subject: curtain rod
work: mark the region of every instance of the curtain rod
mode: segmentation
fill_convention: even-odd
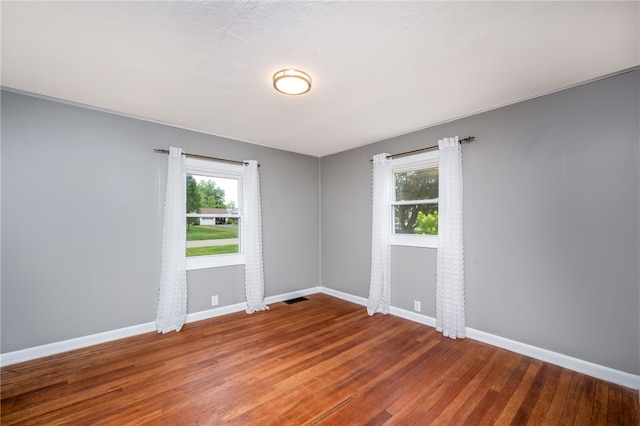
[[[388,154],[387,159],[405,156],[422,152],[430,151],[438,149],[438,145],[434,145],[434,146],[423,148],[405,152],[389,155]],[[467,143],[471,142],[475,140],[475,136],[469,136],[460,140],[459,138],[459,143]],[[372,158],[369,162],[373,162]]]
[[[250,163],[243,161],[232,160],[226,159],[213,157],[194,154],[183,152],[182,154],[188,157],[204,159],[230,163],[237,164],[247,165]],[[155,152],[160,153],[168,154],[169,152],[168,150],[162,149],[154,149]]]

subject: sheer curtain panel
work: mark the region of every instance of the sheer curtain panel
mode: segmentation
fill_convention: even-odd
[[[164,214],[162,248],[161,272],[156,323],[158,332],[165,333],[174,330],[179,332],[186,320],[187,300],[185,248],[186,242],[186,233],[185,210],[186,203],[185,178],[186,165],[181,148],[171,147],[168,157],[168,168]]]
[[[388,315],[390,308],[391,291],[390,286],[391,262],[391,215],[392,183],[393,179],[391,161],[387,153],[373,155],[372,192],[372,235],[371,258],[371,269],[369,295],[367,305],[367,311],[370,316],[378,312]]]
[[[245,161],[243,181],[243,241],[243,251],[245,259],[245,275],[246,313],[269,309],[264,300],[264,283],[262,237],[261,206],[258,163],[254,160]]]
[[[439,150],[439,213],[437,260],[436,313],[436,330],[442,332],[445,337],[455,338],[466,338],[464,279],[463,215],[462,149],[457,137],[443,139],[438,142]]]

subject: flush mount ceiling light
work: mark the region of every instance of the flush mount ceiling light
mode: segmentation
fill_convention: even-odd
[[[293,95],[298,95],[306,93],[311,89],[311,79],[309,75],[304,72],[294,69],[284,69],[275,73],[273,77],[273,85],[276,90],[284,94]]]

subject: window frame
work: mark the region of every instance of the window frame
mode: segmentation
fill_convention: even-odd
[[[224,217],[237,217],[239,220],[238,232],[239,253],[209,255],[205,256],[186,256],[186,270],[194,270],[239,265],[245,265],[245,260],[243,250],[243,214],[242,199],[244,166],[210,160],[186,157],[186,169],[185,180],[187,175],[194,175],[215,178],[221,178],[236,179],[238,182],[238,200],[237,204],[238,214],[224,215]],[[220,214],[188,214],[193,217],[210,217],[221,216]],[[185,209],[185,221],[188,216]]]
[[[392,200],[390,206],[390,224],[389,228],[391,235],[391,245],[400,246],[431,248],[437,248],[438,235],[408,234],[395,234],[395,216],[394,211],[395,205],[399,204],[395,199],[396,195],[395,182],[395,174],[399,172],[435,167],[439,167],[439,154],[438,150],[434,150],[405,157],[396,158],[391,160],[392,170],[391,182],[392,192]]]

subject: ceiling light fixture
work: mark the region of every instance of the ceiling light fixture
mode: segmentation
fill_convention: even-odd
[[[298,95],[306,93],[311,89],[311,79],[309,75],[304,72],[294,69],[284,69],[275,73],[273,77],[273,85],[276,90],[284,94],[293,95]]]

